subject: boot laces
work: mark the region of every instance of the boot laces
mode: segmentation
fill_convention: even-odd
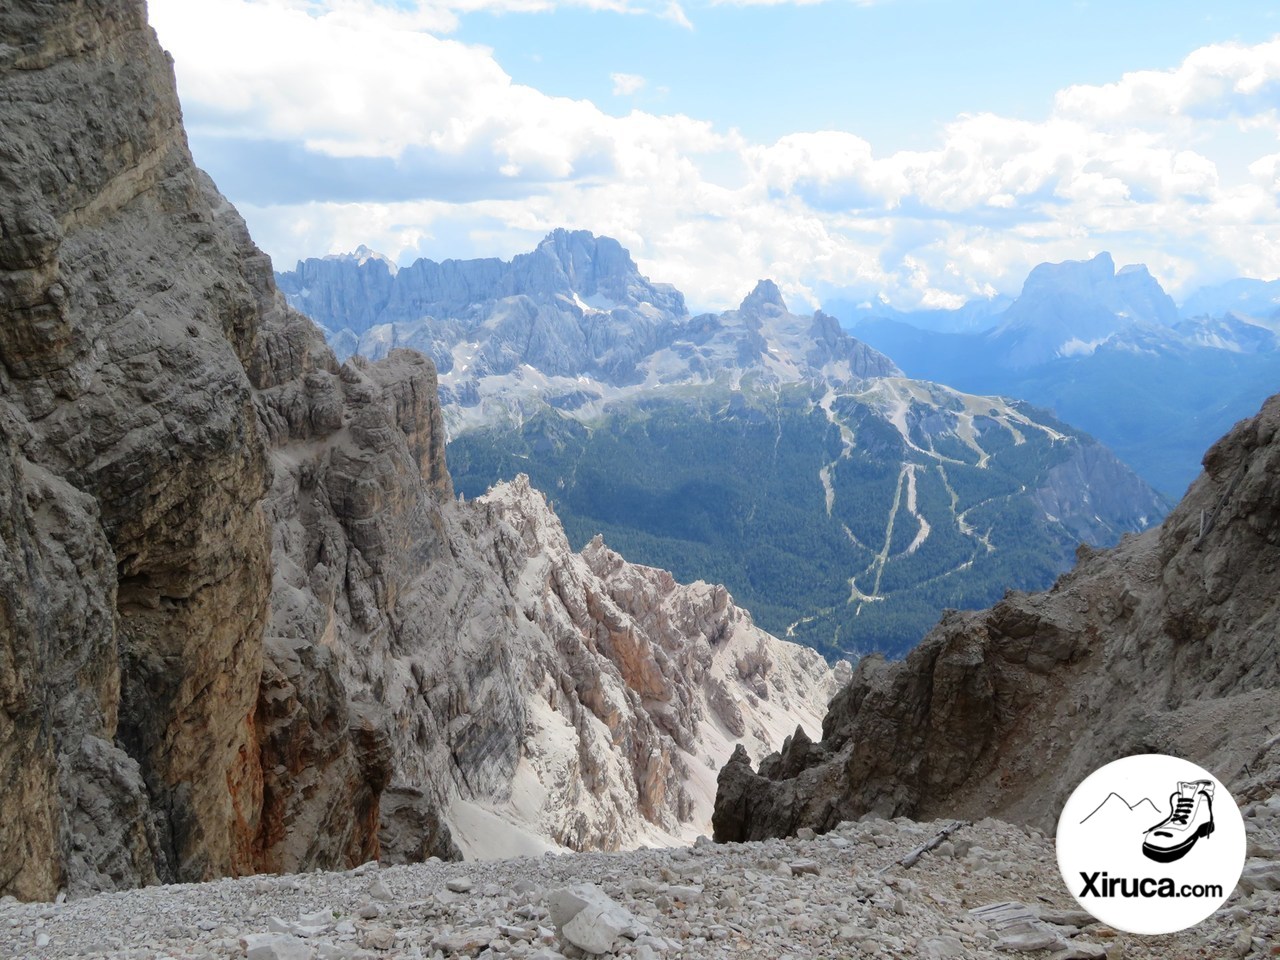
[[[1194,798],[1179,797],[1176,803],[1175,809],[1171,816],[1171,820],[1181,825],[1186,825],[1194,805]]]

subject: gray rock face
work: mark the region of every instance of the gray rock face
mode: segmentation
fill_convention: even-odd
[[[272,474],[267,444],[287,463],[301,445],[338,430],[398,461],[433,495],[449,496],[432,376],[406,376],[393,361],[377,383],[378,410],[347,410],[336,364],[305,319],[287,309],[272,283],[269,261],[251,243],[240,219],[188,156],[170,68],[147,25],[141,3],[28,8],[6,19],[1,80],[7,153],[0,157],[4,238],[0,243],[0,377],[6,489],[3,568],[6,725],[0,727],[0,756],[20,790],[0,835],[8,873],[0,888],[24,896],[281,868],[334,865],[377,853],[378,794],[390,776],[391,749],[380,723],[351,708],[335,659],[324,647],[302,648],[269,624],[272,536],[262,505]],[[355,479],[334,490],[358,540],[378,542],[366,518],[379,496]],[[307,517],[281,514],[273,501],[271,522],[300,531]]]
[[[556,229],[532,253],[519,255],[509,262],[492,259],[436,262],[422,259],[397,272],[371,253],[300,261],[295,270],[278,276],[290,303],[310,316],[330,333],[336,349],[353,341],[363,355],[377,357],[398,346],[411,346],[431,356],[444,373],[465,362],[473,376],[506,374],[524,363],[550,374],[568,376],[586,372],[610,381],[632,378],[637,361],[667,339],[672,328],[687,315],[682,296],[668,285],[650,283],[615,239]],[[474,342],[469,361],[454,356],[456,346]]]
[[[460,860],[463,856],[453,841],[449,828],[441,818],[438,811],[422,791],[409,787],[388,787],[381,796],[379,832],[380,861],[385,864],[403,864],[423,862],[433,856],[445,860]]]
[[[803,825],[822,830],[870,811],[885,815],[1002,816],[1049,828],[1073,786],[1103,763],[1132,753],[1159,752],[1185,756],[1213,771],[1242,800],[1273,790],[1280,752],[1273,730],[1280,717],[1280,673],[1272,650],[1280,623],[1280,436],[1280,397],[1274,397],[1206,453],[1203,474],[1160,528],[1125,540],[1112,551],[1081,550],[1077,567],[1045,594],[1010,595],[988,611],[949,614],[902,663],[865,658],[829,710],[818,745],[795,740],[755,771],[738,755],[720,773],[715,818],[716,838],[732,840],[786,834]]]
[[[0,56],[0,124],[6,132],[0,159],[0,393],[10,505],[5,543],[4,683],[8,708],[0,725],[0,755],[24,798],[6,814],[0,851],[8,872],[0,887],[31,896],[57,891],[71,862],[112,883],[130,884],[156,876],[195,879],[248,866],[240,819],[257,772],[249,731],[261,659],[259,643],[270,582],[261,500],[267,475],[250,383],[244,370],[261,316],[259,293],[265,258],[248,257],[225,225],[229,209],[190,163],[169,66],[146,23],[141,3],[28,6],[6,12]],[[75,829],[72,802],[108,791],[136,798],[139,772],[151,803],[140,827],[137,802],[124,803],[96,838]],[[121,745],[138,763],[132,767],[116,748],[81,751],[84,737]],[[90,846],[72,855],[78,833]]]
[[[661,387],[739,380],[745,373],[773,384],[810,377],[839,382],[900,373],[888,358],[844,333],[834,319],[819,312],[813,318],[791,315],[774,281],[762,280],[736,311],[689,317],[681,294],[668,285],[650,283],[615,239],[556,229],[532,252],[505,262],[493,259],[436,263],[425,259],[398,270],[363,247],[356,254],[301,261],[293,271],[276,275],[291,304],[317,321],[340,357],[355,353],[376,359],[399,347],[410,347],[431,356],[439,369],[447,422],[454,433],[488,421],[551,406],[576,416],[595,416],[601,404]]]

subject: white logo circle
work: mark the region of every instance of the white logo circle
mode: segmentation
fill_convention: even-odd
[[[1059,820],[1056,838],[1058,862],[1066,885],[1083,909],[1115,929],[1138,934],[1166,934],[1188,928],[1214,913],[1234,890],[1244,865],[1246,846],[1244,823],[1234,799],[1220,781],[1194,763],[1172,756],[1149,754],[1126,757],[1101,767],[1082,782],[1067,801]]]

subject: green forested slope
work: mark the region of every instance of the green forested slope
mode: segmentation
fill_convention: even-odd
[[[670,569],[678,579],[723,582],[764,628],[813,646],[830,656],[879,650],[899,654],[917,642],[945,608],[987,605],[1008,588],[1040,588],[1066,566],[1078,537],[1035,505],[1030,494],[1053,480],[1050,471],[1093,442],[1043,417],[1047,429],[1021,424],[1013,407],[976,413],[944,395],[942,406],[917,398],[908,404],[906,435],[890,421],[895,405],[881,396],[828,396],[829,414],[812,388],[797,386],[781,391],[710,391],[628,405],[587,425],[550,410],[520,425],[472,431],[452,441],[447,454],[455,487],[473,497],[495,482],[524,472],[551,498],[577,548],[596,534],[633,561]],[[832,493],[828,513],[824,469]],[[1130,524],[1117,516],[1116,531]]]

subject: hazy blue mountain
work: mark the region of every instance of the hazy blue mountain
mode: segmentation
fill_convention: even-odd
[[[1020,370],[1062,357],[1086,355],[1108,340],[1136,331],[1149,335],[1178,321],[1177,307],[1143,265],[1129,265],[1117,271],[1110,255],[1104,252],[1089,260],[1038,265],[1031,271],[1018,298],[1001,315],[999,324],[985,336],[990,355],[1003,365]]]
[[[641,275],[628,253],[615,240],[580,231],[555,230],[532,252],[506,261],[491,259],[431,261],[423,258],[398,271],[383,258],[362,248],[357,254],[301,260],[293,271],[277,274],[277,282],[291,304],[319,324],[342,359],[354,352],[376,358],[397,347],[410,347],[430,355],[443,375],[459,368],[473,379],[511,374],[526,364],[550,375],[575,377],[582,373],[613,383],[632,378],[636,361],[669,340],[674,325],[689,318],[682,295],[668,284],[653,284]]]
[[[1250,354],[1275,352],[1280,344],[1280,310],[1269,318],[1261,318],[1240,313],[1230,312],[1220,316],[1201,316],[1181,321],[1174,328],[1189,345],[1240,353]]]
[[[1273,318],[1280,309],[1280,279],[1268,281],[1248,278],[1239,278],[1219,284],[1200,288],[1188,296],[1180,306],[1180,315],[1187,318],[1198,317],[1216,317],[1231,313],[1257,318]]]
[[[1056,415],[1100,439],[1149,482],[1168,495],[1179,496],[1198,472],[1202,452],[1237,420],[1251,413],[1280,380],[1279,322],[1236,313],[1180,318],[1174,304],[1144,266],[1116,269],[1110,256],[1102,253],[1093,260],[1040,265],[1031,272],[1020,295],[986,332],[938,333],[911,322],[909,313],[889,318],[864,318],[852,327],[857,336],[894,357],[908,375],[945,382],[963,390],[1022,398],[1053,411]],[[1226,292],[1216,299],[1207,292],[1197,302],[1211,306],[1249,294],[1255,307],[1266,300],[1261,281],[1243,281],[1213,289]]]
[[[792,314],[773,281],[761,280],[733,311],[689,316],[679,292],[643,278],[625,251],[609,239],[556,231],[533,252],[510,261],[423,261],[396,271],[372,253],[307,261],[279,280],[294,306],[315,308],[332,341],[347,338],[375,358],[394,346],[415,345],[437,357],[454,486],[467,497],[523,472],[549,494],[577,547],[599,533],[634,560],[672,570],[679,578],[723,582],[769,631],[797,638],[829,654],[908,649],[948,606],[983,606],[1010,588],[1042,587],[1068,566],[1078,542],[1107,543],[1159,520],[1168,504],[1097,441],[1029,406],[908,378],[888,356],[845,332],[830,313]]]

